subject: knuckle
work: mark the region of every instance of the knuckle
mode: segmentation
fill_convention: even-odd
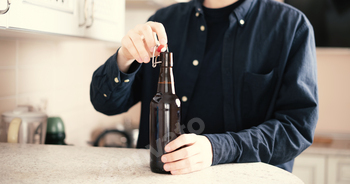
[[[138,30],[142,29],[143,25],[144,24],[139,24],[135,26],[135,29]]]
[[[157,26],[159,28],[164,28],[163,24],[158,22],[155,22],[155,26]]]
[[[143,26],[142,24],[142,29],[143,31],[147,31],[151,30],[151,27],[149,25],[145,24]]]
[[[166,158],[168,162],[171,161],[173,161],[173,155],[171,154],[166,154]]]
[[[182,141],[187,142],[188,140],[188,136],[185,134],[181,136]]]
[[[184,150],[183,148],[183,155],[185,158],[189,156],[189,151],[186,147]]]
[[[191,172],[193,170],[193,166],[191,165],[190,165],[186,168],[188,172]]]
[[[148,55],[147,51],[143,48],[139,50],[141,56],[144,57],[148,57]]]
[[[197,136],[198,137],[196,134],[192,133],[190,134],[191,140],[197,140]]]
[[[188,168],[192,167],[192,164],[190,163],[192,163],[190,159],[186,159],[185,162],[185,166]]]
[[[127,33],[128,36],[132,35],[134,31],[133,30],[129,30]]]
[[[131,46],[131,42],[125,39],[122,41],[122,44],[125,48],[130,49]]]

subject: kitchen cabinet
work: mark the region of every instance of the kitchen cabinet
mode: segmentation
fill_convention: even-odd
[[[350,140],[334,140],[328,144],[319,144],[315,143],[307,149],[295,159],[293,174],[294,174],[304,181],[305,184],[350,184]]]
[[[7,16],[5,13],[4,15],[0,15],[0,29],[5,28],[6,28],[7,22]]]
[[[0,27],[13,30],[33,31],[38,32],[51,33],[63,35],[92,38],[102,40],[114,42],[120,42],[123,35],[124,35],[125,11],[125,0],[44,0],[11,0],[11,5],[9,11],[5,14],[0,16]],[[0,8],[4,6],[4,2],[7,3],[7,0],[0,0]]]
[[[333,184],[349,184],[350,182],[350,156],[330,156],[328,159],[328,183]]]
[[[121,40],[124,35],[125,13],[125,0],[84,0],[84,6],[79,6],[84,8],[84,15],[81,21],[85,27],[84,32],[84,36],[86,37],[103,40],[117,42],[121,42]]]
[[[74,0],[55,0],[57,1],[49,0],[12,0],[11,5],[9,12],[8,23],[8,28],[13,29],[20,30],[41,31],[39,32],[53,33],[74,36],[81,36],[83,33],[83,28],[79,26],[78,6],[80,1]]]
[[[304,181],[305,184],[325,184],[325,178],[324,176],[326,172],[325,163],[326,165],[326,157],[322,155],[303,155],[298,156],[295,160],[293,172],[293,174],[294,174]]]
[[[2,28],[6,28],[7,26],[8,13],[7,10],[9,6],[9,3],[11,3],[7,0],[0,0],[0,29]]]

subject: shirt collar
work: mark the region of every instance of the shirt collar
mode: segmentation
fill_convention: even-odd
[[[234,9],[234,13],[236,16],[237,20],[238,20],[240,25],[243,26],[246,22],[245,18],[246,18],[251,9],[255,4],[257,0],[244,0],[244,2],[236,8]],[[195,11],[201,14],[203,14],[203,12],[202,5],[204,0],[194,0],[194,3]]]
[[[205,1],[203,0],[194,0],[194,3],[195,11],[201,13],[199,14],[203,14],[202,3]]]

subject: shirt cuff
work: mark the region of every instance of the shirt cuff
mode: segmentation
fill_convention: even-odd
[[[143,64],[137,63],[139,62],[134,61],[129,68],[127,73],[121,72],[118,67],[117,60],[119,49],[118,49],[116,53],[113,55],[111,59],[109,59],[110,65],[111,67],[109,68],[113,71],[110,72],[110,78],[114,80],[113,81],[111,81],[115,83],[114,87],[118,87],[119,85],[132,84],[133,81],[137,72],[139,71],[142,65]]]
[[[224,134],[204,134],[209,140],[210,141],[212,146],[213,156],[212,165],[215,165],[223,163],[230,163],[234,161],[237,157],[237,148],[233,138],[230,134],[226,133]]]

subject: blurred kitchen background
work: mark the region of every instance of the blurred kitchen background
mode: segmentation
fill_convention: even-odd
[[[8,12],[0,16],[0,113],[25,105],[32,106],[35,110],[44,112],[49,116],[60,116],[64,122],[66,136],[65,143],[77,146],[90,146],[103,131],[110,129],[127,130],[131,136],[137,135],[140,112],[140,104],[136,105],[126,113],[113,116],[106,116],[94,110],[89,98],[89,86],[93,72],[111,56],[119,48],[122,36],[136,25],[144,23],[156,10],[175,2],[174,0],[58,0],[12,0]],[[350,140],[350,121],[348,117],[350,113],[350,47],[335,47],[317,47],[317,53],[320,111],[319,121],[316,130],[316,134],[320,139],[321,144],[330,144],[335,140]],[[308,176],[318,176],[327,171],[328,155],[311,164],[311,171],[301,167],[296,172],[307,173],[305,177],[308,183],[328,183],[330,177],[320,180]],[[341,172],[344,180],[337,183],[350,183],[350,178],[344,173],[350,173],[350,159],[348,155],[345,161],[348,165]],[[7,0],[0,0],[0,10],[5,10],[8,5]],[[342,16],[346,21],[350,14],[349,9]],[[311,154],[306,160],[318,157]],[[350,143],[346,143],[345,148],[350,150]],[[323,166],[323,170],[318,169]]]

